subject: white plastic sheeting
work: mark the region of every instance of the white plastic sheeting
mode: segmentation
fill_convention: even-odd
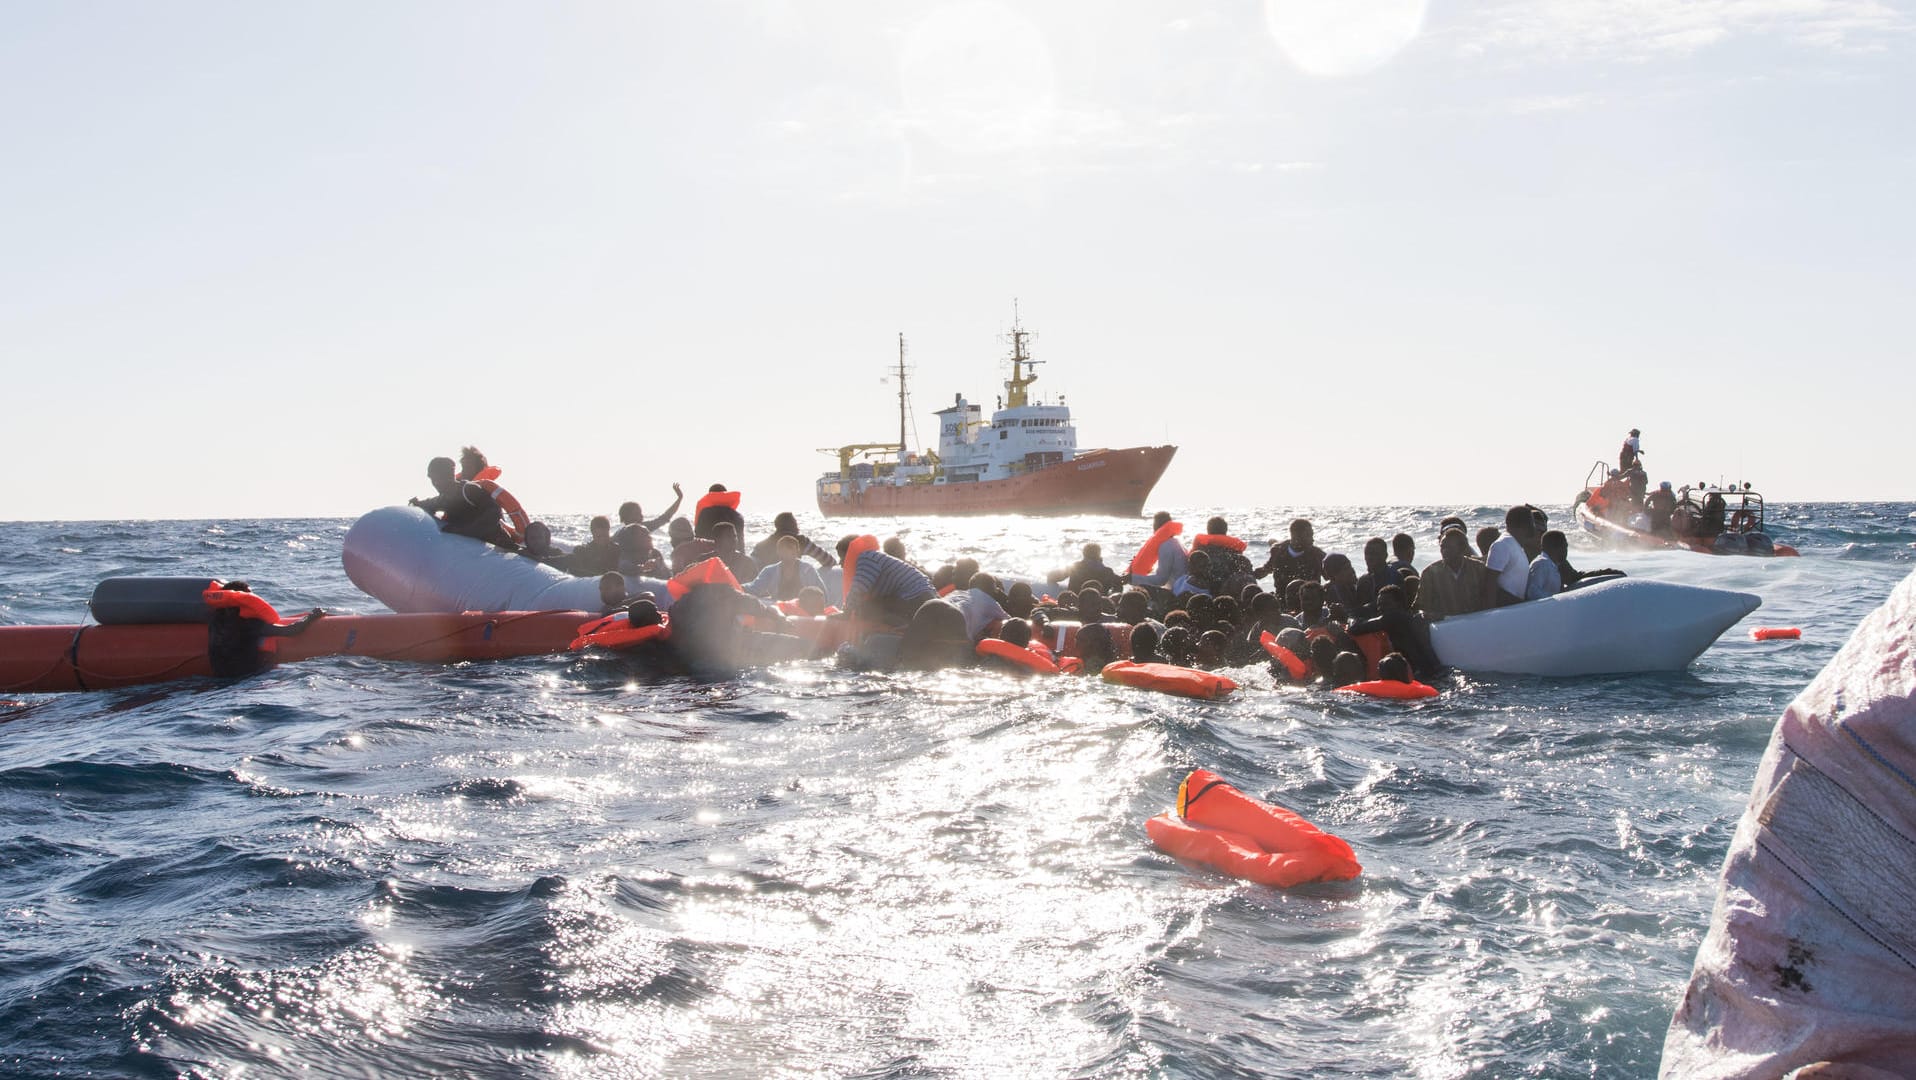
[[[1627,577],[1489,611],[1448,618],[1431,626],[1431,644],[1442,663],[1469,672],[1564,676],[1682,670],[1731,626],[1761,605],[1760,598],[1752,594]]]
[[[1807,689],[1784,712],[1774,730],[1725,864],[1711,926],[1698,951],[1694,972],[1666,1037],[1661,1075],[1675,1078],[1916,1076],[1916,661],[1916,575],[1912,575],[1873,613]]]

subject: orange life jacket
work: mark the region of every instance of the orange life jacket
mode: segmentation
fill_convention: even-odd
[[[1204,533],[1194,537],[1194,546],[1205,547],[1220,547],[1242,555],[1248,545],[1243,539],[1223,534]]]
[[[653,625],[635,627],[631,625],[627,611],[621,611],[581,625],[569,649],[575,651],[590,647],[613,649],[629,649],[648,642],[667,639],[670,634],[669,613],[661,616],[661,622]]]
[[[1282,665],[1294,680],[1303,680],[1308,676],[1310,669],[1309,664],[1288,648],[1278,643],[1274,634],[1265,630],[1260,636],[1260,644],[1265,651]]]
[[[785,601],[777,601],[775,605],[782,614],[792,617],[808,617],[809,613],[802,608],[797,600],[787,600]],[[838,614],[840,609],[834,606],[827,605],[821,613],[826,616]]]
[[[675,603],[694,587],[707,584],[717,584],[729,586],[736,592],[740,589],[739,583],[721,558],[714,556],[693,564],[670,579],[667,584],[668,592]]]
[[[489,493],[502,512],[502,527],[510,540],[516,544],[523,543],[524,533],[530,522],[529,516],[515,497],[497,482],[502,471],[499,467],[489,465],[472,476],[458,478],[477,484]]]
[[[1288,809],[1248,797],[1206,769],[1193,770],[1180,785],[1176,808],[1146,822],[1147,832],[1155,845],[1173,856],[1211,867],[1232,876],[1284,889],[1308,882],[1352,880],[1363,871],[1348,843],[1320,829]]]
[[[977,643],[975,650],[979,657],[993,657],[1007,661],[1037,673],[1057,674],[1059,670],[1055,662],[1036,651],[1043,646],[1021,647],[997,638],[985,638]]]
[[[848,602],[850,596],[858,558],[862,553],[879,549],[880,544],[875,536],[868,534],[855,537],[850,543],[845,554],[842,572],[843,576],[841,594],[843,599]]]
[[[740,500],[741,492],[735,491],[724,491],[720,492],[708,492],[697,501],[695,509],[695,515],[713,506],[723,506],[727,508],[737,510]]]
[[[1130,575],[1147,575],[1154,571],[1162,544],[1183,531],[1183,524],[1172,520],[1156,530],[1134,557],[1128,568]]]
[[[1403,682],[1392,680],[1372,680],[1335,688],[1340,691],[1390,699],[1409,700],[1432,698],[1440,695],[1437,689],[1421,682]]]
[[[1142,663],[1120,660],[1107,665],[1101,670],[1104,681],[1189,697],[1211,699],[1225,695],[1238,688],[1234,681],[1223,675],[1198,669],[1163,663]]]
[[[243,591],[231,591],[224,588],[222,583],[213,580],[201,594],[208,607],[216,609],[236,608],[241,616],[278,625],[284,621],[274,607],[263,598],[252,593]]]

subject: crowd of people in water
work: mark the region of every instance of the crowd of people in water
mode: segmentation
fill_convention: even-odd
[[[554,541],[546,524],[528,518],[480,451],[468,446],[458,462],[436,457],[427,468],[436,495],[411,503],[438,517],[443,530],[480,539],[578,576],[599,578],[602,604],[633,627],[658,626],[669,607],[674,647],[695,667],[732,668],[807,655],[808,640],[782,631],[790,618],[855,619],[862,633],[839,654],[852,665],[934,668],[964,663],[1007,664],[1004,650],[979,648],[988,639],[1053,657],[1068,652],[1085,672],[1122,659],[1212,671],[1263,664],[1283,683],[1343,686],[1368,680],[1429,680],[1442,666],[1430,643],[1431,622],[1550,596],[1621,572],[1579,570],[1569,562],[1567,539],[1535,505],[1512,506],[1498,526],[1471,529],[1460,516],[1445,517],[1437,525],[1437,558],[1417,566],[1417,539],[1406,533],[1366,540],[1359,567],[1349,555],[1318,548],[1311,520],[1298,518],[1258,564],[1224,517],[1211,517],[1186,545],[1181,524],[1159,511],[1136,556],[1120,567],[1106,562],[1101,544],[1085,544],[1078,560],[1038,581],[1016,580],[965,556],[940,563],[913,557],[899,537],[843,536],[829,550],[802,533],[792,512],[777,513],[770,533],[746,550],[739,494],[716,483],[700,496],[691,517],[679,515],[684,493],[676,483],[671,506],[651,517],[634,501],[619,507],[617,530],[605,516],[591,518],[589,538],[570,550]],[[631,578],[673,580],[673,597],[626,594]]]

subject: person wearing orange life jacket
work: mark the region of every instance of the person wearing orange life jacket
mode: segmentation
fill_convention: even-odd
[[[531,522],[529,516],[517,499],[497,481],[503,470],[489,464],[485,455],[474,446],[461,448],[459,480],[477,483],[491,495],[502,513],[501,525],[509,539],[516,545],[523,542],[525,530]]]
[[[224,678],[238,678],[253,674],[269,666],[275,643],[269,639],[296,635],[325,614],[317,608],[289,623],[282,620],[269,603],[254,595],[246,581],[212,582],[202,595],[210,611],[208,621],[208,661],[214,675]]]
[[[456,465],[449,457],[435,457],[428,463],[427,475],[437,494],[426,499],[413,498],[408,502],[438,519],[442,531],[470,537],[510,549],[515,546],[502,526],[500,509],[492,495],[477,483],[457,480],[455,473]]]
[[[715,539],[713,529],[721,521],[732,523],[738,536],[743,537],[745,525],[742,515],[738,509],[741,497],[739,492],[729,491],[723,484],[713,484],[707,493],[698,500],[693,519],[694,536],[706,539]]]
[[[1152,557],[1155,561],[1155,568],[1146,573],[1138,574],[1135,563],[1129,577],[1131,584],[1168,589],[1174,593],[1178,592],[1178,585],[1187,573],[1188,557],[1183,545],[1173,532],[1160,540]],[[1153,518],[1153,538],[1173,523],[1172,515],[1166,511],[1158,511]],[[1139,562],[1144,558],[1141,551]]]
[[[1192,553],[1203,550],[1210,556],[1210,579],[1215,587],[1210,592],[1237,594],[1244,585],[1252,583],[1256,576],[1253,566],[1244,553],[1246,545],[1242,539],[1228,535],[1228,522],[1221,516],[1213,516],[1207,521],[1206,532],[1193,538]]]

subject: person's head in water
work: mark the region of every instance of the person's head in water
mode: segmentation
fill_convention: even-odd
[[[667,641],[674,654],[694,673],[707,677],[723,677],[734,673],[746,663],[750,633],[740,625],[741,595],[730,586],[719,584],[701,584],[692,587],[671,605],[671,633]]]
[[[1314,542],[1314,529],[1312,524],[1308,519],[1298,518],[1292,521],[1289,527],[1290,543],[1293,550],[1302,551],[1312,546]]]
[[[716,551],[722,555],[738,554],[741,549],[736,526],[731,521],[720,521],[713,526],[712,536]]]
[[[1444,564],[1454,572],[1459,569],[1470,555],[1470,543],[1461,528],[1444,531],[1440,540],[1440,556]]]
[[[1228,637],[1221,631],[1213,629],[1200,634],[1193,653],[1191,666],[1209,669],[1217,666],[1221,663],[1228,644]]]
[[[1002,625],[998,636],[1001,640],[1018,647],[1023,648],[1029,646],[1031,639],[1031,626],[1024,618],[1013,617],[1005,620]]]
[[[1002,605],[1009,615],[1021,618],[1028,618],[1035,604],[1034,594],[1030,584],[1023,582],[1014,582],[1007,591],[1006,598]]]
[[[1284,607],[1286,611],[1294,614],[1300,612],[1303,606],[1302,591],[1304,582],[1301,578],[1292,580],[1285,585],[1284,594]]]
[[[469,480],[475,479],[479,473],[488,468],[489,463],[485,455],[474,446],[466,446],[461,449],[459,462],[460,472],[463,478]]]
[[[1303,630],[1294,627],[1290,627],[1279,631],[1276,636],[1275,643],[1283,647],[1302,661],[1310,656],[1311,641]]]
[[[942,592],[949,586],[954,586],[955,569],[952,565],[946,564],[935,569],[929,576],[930,583],[933,589]]]
[[[1156,627],[1147,621],[1135,626],[1130,638],[1130,659],[1138,663],[1156,662],[1162,659],[1158,651],[1159,633]]]
[[[799,532],[795,517],[791,512],[786,511],[775,514],[774,523],[774,535],[783,536],[789,535],[796,536]]]
[[[1184,625],[1169,626],[1159,637],[1158,650],[1164,661],[1173,664],[1185,665],[1189,663],[1193,646],[1193,640],[1189,628]]]
[[[1380,659],[1378,665],[1378,676],[1379,680],[1406,683],[1412,682],[1410,665],[1406,657],[1400,652],[1391,652]]]
[[[427,478],[438,493],[444,494],[457,489],[458,482],[455,478],[456,464],[450,457],[435,457],[428,462]]]
[[[796,536],[791,534],[780,534],[776,546],[777,555],[780,564],[788,568],[797,564],[801,551],[800,545]]]
[[[618,517],[621,525],[637,524],[643,522],[643,512],[640,504],[635,501],[625,501],[618,507]]]
[[[899,665],[904,668],[932,670],[953,666],[968,658],[972,650],[964,615],[955,606],[938,599],[930,599],[920,605],[903,633],[898,654]]]
[[[602,575],[599,581],[599,590],[602,608],[609,611],[623,606],[627,599],[624,577],[616,572],[609,572]]]
[[[677,517],[671,521],[668,527],[668,536],[675,546],[679,544],[687,543],[694,539],[695,533],[693,523],[685,517]]]
[[[1076,648],[1086,673],[1100,672],[1106,665],[1118,659],[1110,633],[1104,624],[1088,624],[1081,627],[1076,640]]]
[[[524,534],[524,546],[527,552],[535,556],[542,556],[552,554],[553,550],[549,525],[542,521],[531,521],[526,527]]]
[[[1223,516],[1214,516],[1208,519],[1206,529],[1207,533],[1214,535],[1228,535],[1228,522]]]
[[[797,605],[806,616],[817,616],[824,615],[828,606],[826,596],[823,590],[816,586],[805,586],[799,590],[796,600]]]
[[[1190,551],[1187,569],[1188,576],[1201,581],[1208,580],[1211,561],[1209,552],[1200,546]]]
[[[1333,676],[1334,672],[1333,664],[1339,651],[1335,643],[1328,637],[1318,637],[1309,641],[1309,656],[1313,669],[1318,676],[1326,678]]]
[[[1568,552],[1567,537],[1562,531],[1552,529],[1545,532],[1541,539],[1542,553],[1556,563],[1562,563],[1567,560]]]
[[[1149,617],[1149,600],[1147,594],[1137,589],[1127,589],[1118,596],[1115,608],[1115,617],[1117,621],[1130,625],[1135,625],[1142,622]]]
[[[1362,656],[1356,652],[1342,651],[1335,655],[1332,662],[1332,681],[1334,686],[1345,686],[1364,681],[1365,669],[1365,662]]]
[[[629,625],[635,627],[658,625],[664,620],[654,601],[648,597],[642,597],[628,602],[626,609]]]
[[[1500,536],[1499,530],[1495,527],[1487,526],[1479,529],[1476,535],[1476,545],[1481,556],[1487,557],[1490,548]]]
[[[611,527],[609,519],[603,515],[598,515],[590,518],[589,527],[590,535],[593,541],[603,542],[609,540],[611,535]]]
[[[988,573],[981,571],[973,574],[965,585],[967,589],[981,591],[995,600],[999,600],[1003,594],[1002,590],[996,578]]]
[[[905,561],[907,557],[907,550],[900,537],[892,536],[885,539],[881,546],[881,550],[890,557]]]
[[[1382,573],[1386,570],[1389,559],[1389,545],[1382,537],[1373,537],[1367,540],[1363,552],[1367,571],[1374,576]]]
[[[1400,561],[1408,565],[1414,560],[1415,552],[1415,544],[1414,537],[1407,533],[1399,532],[1392,537],[1391,544],[1394,557]]]

